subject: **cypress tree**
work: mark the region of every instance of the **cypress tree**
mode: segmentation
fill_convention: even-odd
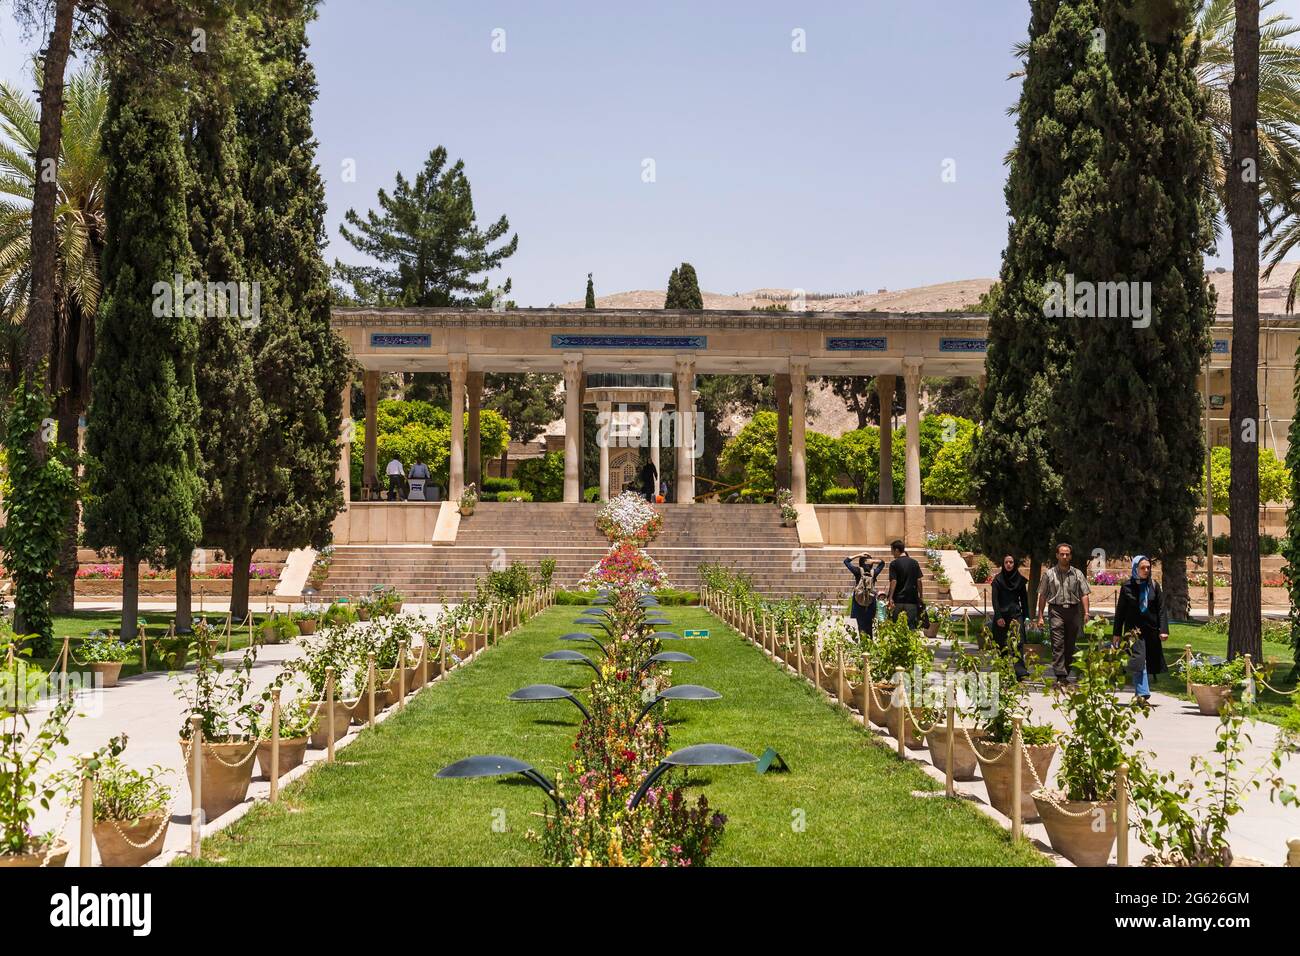
[[[1064,271],[1055,239],[1062,226],[1059,203],[1067,176],[1090,156],[1077,67],[1086,57],[1098,19],[1095,0],[1032,0],[1024,79],[1017,109],[1018,132],[1005,192],[1011,222],[999,280],[1001,292],[989,317],[982,433],[972,456],[972,496],[980,511],[978,530],[985,552],[1030,557],[1032,586],[1036,586],[1040,564],[1051,555],[1065,509],[1059,465],[1048,440],[1051,417],[1062,412],[1053,405],[1053,388],[1070,358],[1065,328],[1044,314],[1044,284]]]
[[[294,17],[262,19],[251,33],[261,67],[272,80],[266,93],[246,100],[239,108],[240,138],[244,141],[243,191],[252,215],[244,239],[249,278],[260,287],[260,319],[252,333],[252,362],[266,420],[261,439],[250,451],[260,477],[249,511],[252,532],[231,556],[235,569],[231,607],[238,616],[247,613],[248,572],[255,547],[322,547],[330,540],[332,520],[343,507],[342,485],[337,476],[343,388],[351,372],[346,343],[330,328],[331,308],[328,270],[323,260],[325,193],[315,160],[316,145],[311,126],[311,109],[317,95],[316,75],[307,55],[306,24],[316,15],[316,0],[303,0]]]
[[[587,279],[585,306],[586,309],[596,309],[596,303],[592,273],[589,273]]]
[[[1145,554],[1162,559],[1166,588],[1180,618],[1188,613],[1185,560],[1192,547],[1204,454],[1198,377],[1208,352],[1212,302],[1202,263],[1213,246],[1210,131],[1204,124],[1205,102],[1195,74],[1199,47],[1191,41],[1190,10],[1184,21],[1144,27],[1133,21],[1123,4],[1107,1],[1100,9],[1105,43],[1085,50],[1075,81],[1078,127],[1074,141],[1087,146],[1086,161],[1071,167],[1062,188],[1056,244],[1079,297],[1094,296],[1064,316],[1074,354],[1057,390],[1058,409],[1069,410],[1048,419],[1052,436],[1070,509],[1067,535],[1086,547],[1116,554]]]
[[[670,277],[664,309],[687,309],[698,310],[703,309],[703,302],[695,270],[690,263],[683,262],[678,268],[674,269]]]
[[[105,287],[98,319],[92,393],[86,438],[88,491],[84,518],[85,536],[90,547],[115,549],[123,560],[122,636],[134,638],[138,614],[138,561],[172,563],[195,547],[200,535],[199,507],[201,495],[196,428],[198,416],[194,369],[198,322],[188,314],[173,282],[191,274],[193,262],[187,233],[186,180],[179,107],[167,84],[153,81],[145,71],[113,68],[110,78],[110,100],[105,122],[107,241],[104,262]]]

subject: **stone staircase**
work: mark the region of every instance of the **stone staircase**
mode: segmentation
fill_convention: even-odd
[[[555,584],[570,588],[604,553],[609,545],[595,527],[596,504],[480,502],[473,516],[462,519],[455,546],[407,546],[357,545],[336,547],[328,576],[321,589],[322,599],[362,596],[378,584],[395,587],[412,603],[452,602],[473,591],[475,581],[492,569],[520,560],[533,569],[548,555],[556,560]],[[782,527],[774,504],[735,505],[664,507],[664,529],[648,550],[664,569],[673,588],[698,589],[698,565],[706,562],[746,570],[762,593],[773,596],[799,595],[833,601],[849,595],[853,581],[841,561],[862,548],[830,547],[800,548],[796,529]],[[926,601],[945,601],[947,596],[926,574]],[[887,545],[869,549],[878,556],[888,555]],[[886,574],[881,574],[880,587],[887,587]]]

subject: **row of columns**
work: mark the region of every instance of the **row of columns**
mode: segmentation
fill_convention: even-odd
[[[457,500],[468,482],[481,485],[480,415],[484,373],[469,371],[467,355],[449,356],[451,438],[448,498]],[[776,476],[777,487],[789,487],[796,503],[807,503],[806,422],[807,359],[792,358],[786,374],[777,374],[774,391],[778,418]],[[677,503],[691,503],[695,496],[696,425],[694,397],[695,359],[679,356],[674,367],[678,424],[676,445]],[[563,360],[565,437],[564,502],[580,502],[583,447],[582,411],[585,386],[582,355],[566,355]],[[919,446],[921,358],[903,359],[906,405],[905,506],[921,506],[920,450]],[[879,504],[893,504],[892,435],[888,424],[897,380],[894,375],[878,375],[876,381],[882,424],[880,432]],[[363,483],[378,488],[377,453],[377,412],[380,372],[367,370],[364,376],[366,417]],[[650,457],[658,473],[660,466],[660,436],[664,404],[656,402],[649,405]],[[600,452],[600,494],[603,501],[609,498],[609,446],[602,442]],[[597,410],[607,423],[612,412],[609,402],[600,402]],[[341,458],[340,471],[346,495],[348,458]],[[345,419],[350,403],[350,382],[344,392]],[[468,403],[468,437],[464,425]],[[345,450],[351,440],[344,435]]]

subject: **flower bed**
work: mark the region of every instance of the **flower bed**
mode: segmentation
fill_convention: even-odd
[[[663,522],[662,515],[640,496],[633,492],[625,492],[601,506],[596,516],[596,527],[612,542],[645,546],[655,539],[662,530]]]
[[[614,543],[602,558],[578,582],[578,588],[633,588],[639,591],[648,591],[670,587],[665,571],[644,551],[630,542]]]
[[[96,564],[80,566],[75,574],[78,580],[122,580],[124,567],[120,564]],[[191,573],[191,580],[233,580],[233,563],[216,563]],[[175,580],[175,570],[146,567],[139,572],[139,580]],[[279,579],[279,570],[269,566],[250,564],[249,580],[260,580]]]

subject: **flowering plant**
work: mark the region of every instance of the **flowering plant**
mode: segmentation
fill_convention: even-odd
[[[1095,572],[1092,576],[1091,583],[1095,585],[1112,586],[1121,583],[1120,575],[1114,572],[1103,569]]]
[[[633,588],[639,591],[646,591],[669,587],[667,576],[658,563],[639,547],[627,542],[613,544],[602,558],[578,582],[578,588],[608,587],[613,588]]]
[[[601,507],[596,514],[596,526],[611,541],[617,543],[629,542],[641,546],[647,545],[656,538],[662,529],[663,522],[662,515],[651,507],[644,499],[634,492],[625,492]]]

